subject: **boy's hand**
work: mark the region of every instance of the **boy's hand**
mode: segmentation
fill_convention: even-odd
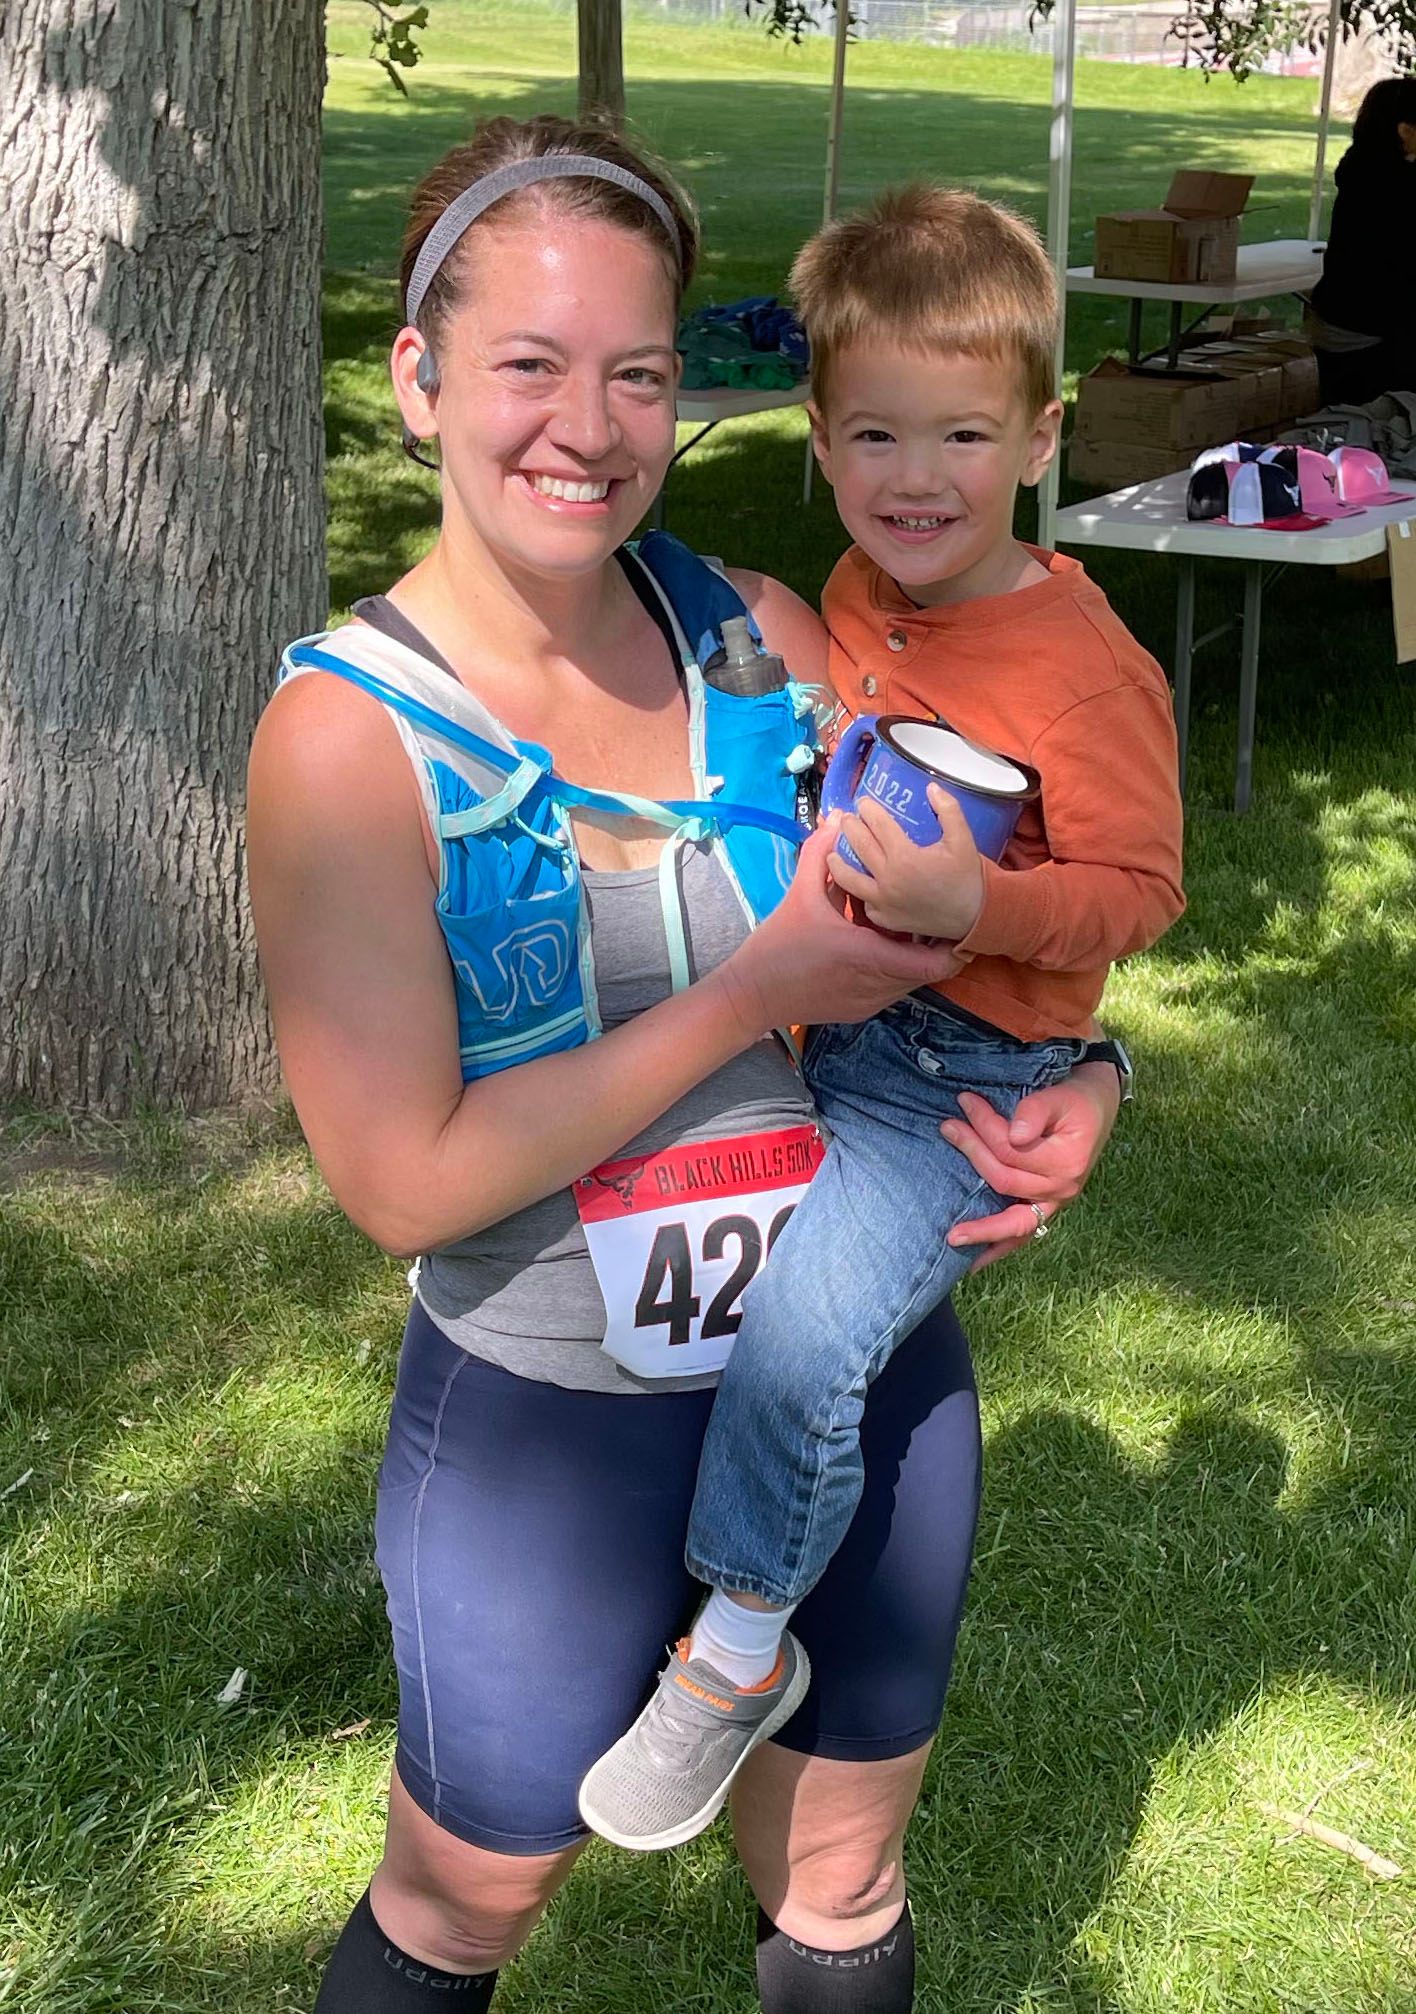
[[[940,822],[942,838],[931,846],[917,846],[892,815],[868,796],[861,799],[857,812],[843,817],[842,834],[868,871],[862,874],[834,851],[829,862],[832,880],[861,904],[869,921],[884,930],[956,942],[966,936],[976,921],[983,901],[983,875],[978,851],[958,803],[949,793],[931,782],[927,797]]]

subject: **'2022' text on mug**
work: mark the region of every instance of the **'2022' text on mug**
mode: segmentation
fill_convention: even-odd
[[[854,810],[863,796],[870,796],[889,812],[918,846],[938,842],[942,830],[926,795],[929,782],[939,785],[957,800],[980,854],[997,861],[1013,833],[1023,806],[1038,796],[1039,780],[1035,771],[966,739],[944,723],[897,715],[861,715],[850,724],[837,747],[822,783],[822,812]],[[852,848],[842,839],[837,848],[847,864],[863,868]]]

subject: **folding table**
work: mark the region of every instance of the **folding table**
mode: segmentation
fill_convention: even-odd
[[[1148,301],[1165,301],[1171,303],[1167,364],[1173,370],[1178,364],[1184,305],[1189,304],[1202,309],[1218,303],[1236,303],[1308,292],[1321,277],[1323,245],[1304,240],[1279,240],[1239,246],[1234,280],[1186,284],[1096,277],[1092,266],[1068,267],[1065,280],[1068,293],[1098,295],[1127,299],[1131,302],[1128,357],[1133,366],[1140,361],[1143,305]]]
[[[1232,621],[1196,639],[1194,632],[1194,579],[1196,558],[1217,558],[1243,564],[1244,576],[1238,734],[1234,800],[1236,812],[1244,812],[1251,802],[1262,603],[1265,581],[1292,565],[1335,566],[1373,557],[1385,550],[1389,525],[1416,521],[1416,484],[1395,483],[1396,490],[1409,492],[1401,502],[1364,509],[1358,514],[1299,532],[1186,520],[1187,470],[1061,509],[1056,516],[1055,543],[1060,546],[1096,546],[1174,554],[1180,558],[1174,673],[1174,687],[1182,788],[1187,755],[1192,663],[1195,650],[1233,627]]]
[[[804,404],[810,396],[809,381],[803,380],[794,386],[764,390],[748,388],[718,387],[678,392],[675,415],[680,423],[699,424],[701,430],[675,451],[669,471],[723,421]],[[651,512],[651,522],[661,529],[665,519],[667,477]],[[803,487],[803,502],[811,501],[813,460],[809,441]]]

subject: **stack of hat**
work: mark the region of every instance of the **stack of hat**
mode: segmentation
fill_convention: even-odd
[[[1187,494],[1188,519],[1288,530],[1306,530],[1338,518],[1358,515],[1366,508],[1407,500],[1389,487],[1388,471],[1378,455],[1367,449],[1341,445],[1327,454],[1299,446],[1234,442],[1204,451],[1192,465]]]

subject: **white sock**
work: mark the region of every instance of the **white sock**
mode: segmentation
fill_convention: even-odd
[[[692,1629],[690,1658],[701,1658],[739,1690],[749,1688],[767,1679],[775,1668],[785,1627],[793,1611],[792,1607],[759,1610],[745,1606],[721,1590],[713,1590]]]

